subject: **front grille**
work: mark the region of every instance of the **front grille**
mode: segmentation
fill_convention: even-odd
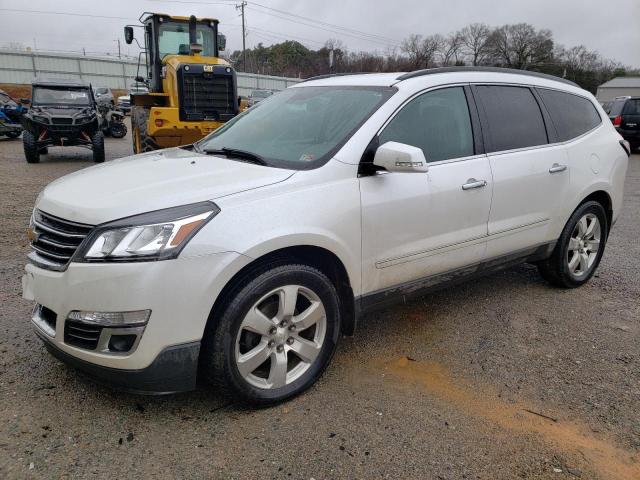
[[[74,119],[65,117],[59,118],[53,117],[51,120],[52,124],[57,125],[69,125],[73,124],[73,120]]]
[[[52,125],[47,128],[48,133],[52,134],[61,135],[69,134],[79,132],[78,127],[71,125]]]
[[[196,74],[185,74],[182,75],[182,103],[181,107],[187,120],[193,120],[214,119],[219,120],[221,115],[226,115],[233,114],[236,100],[233,93],[233,78],[230,76],[224,76]]]
[[[67,319],[65,323],[64,336],[64,342],[72,346],[90,350],[95,350],[97,346],[103,327],[74,321]]]
[[[29,255],[29,259],[38,266],[51,270],[64,270],[77,249],[93,227],[89,225],[72,222],[50,215],[39,210],[35,210],[32,219],[32,237],[31,245],[32,251]]]

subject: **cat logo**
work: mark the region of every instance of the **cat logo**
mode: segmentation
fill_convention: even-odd
[[[204,65],[203,67],[203,71],[206,73],[212,73],[214,68],[214,66],[212,65]]]

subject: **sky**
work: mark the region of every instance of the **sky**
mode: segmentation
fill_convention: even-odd
[[[328,38],[339,39],[349,51],[376,51],[383,53],[398,45],[410,34],[446,34],[470,23],[480,22],[495,26],[511,23],[527,22],[538,28],[547,28],[553,32],[555,41],[568,47],[583,44],[608,58],[633,67],[640,67],[640,0],[392,0],[388,1],[346,0],[259,0],[249,1],[246,7],[247,47],[261,43],[268,45],[288,39],[297,40],[313,49],[320,48]],[[173,14],[213,17],[220,19],[220,31],[227,36],[227,51],[241,49],[242,41],[240,12],[234,6],[242,1],[216,0],[31,0],[19,2],[15,0],[0,0],[0,47],[6,47],[11,42],[18,42],[28,47],[40,49],[117,53],[119,38],[123,53],[135,54],[138,49],[124,44],[122,28],[126,23],[136,23],[141,12],[152,11]],[[72,13],[76,15],[50,14],[41,12]]]

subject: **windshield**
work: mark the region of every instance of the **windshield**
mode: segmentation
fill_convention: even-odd
[[[103,95],[101,94],[106,94],[108,93],[108,89],[106,88],[98,88],[95,90],[96,94]]]
[[[167,21],[160,24],[158,37],[159,41],[159,55],[161,59],[170,54],[190,55],[189,26],[188,22]],[[214,29],[207,24],[196,24],[196,41],[203,46],[203,50],[201,54],[204,56],[215,56],[214,39]]]
[[[80,106],[90,106],[90,96],[88,88],[68,87],[39,87],[41,86],[33,88],[33,105],[40,104]]]
[[[328,87],[301,87],[291,88],[271,96],[233,119],[201,141],[196,147],[201,150],[220,150],[224,148],[250,152],[261,157],[268,165],[296,169],[307,169],[316,167],[337,151],[369,116],[397,90],[387,87],[370,87],[334,86]]]

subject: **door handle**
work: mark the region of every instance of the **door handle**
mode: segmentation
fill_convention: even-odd
[[[557,173],[565,171],[567,168],[567,166],[565,165],[561,165],[555,162],[549,170],[549,173],[554,174],[552,173]]]
[[[462,190],[467,190],[486,187],[484,186],[488,185],[486,180],[477,180],[473,178],[469,178],[466,183],[462,185]]]

